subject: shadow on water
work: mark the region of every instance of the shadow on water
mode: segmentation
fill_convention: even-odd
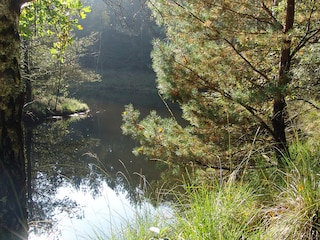
[[[134,157],[131,151],[135,144],[129,137],[122,135],[120,127],[122,122],[121,114],[126,103],[133,103],[145,115],[152,109],[156,109],[161,115],[169,116],[168,111],[157,95],[136,93],[122,93],[122,95],[110,93],[100,98],[89,98],[85,99],[91,109],[91,116],[83,119],[70,119],[58,121],[44,122],[38,126],[26,126],[26,141],[28,192],[28,215],[30,239],[53,239],[73,239],[62,229],[66,228],[74,235],[79,232],[79,228],[91,228],[108,219],[107,223],[115,224],[111,217],[111,212],[117,211],[116,215],[132,215],[132,207],[143,203],[143,194],[147,183],[159,179],[163,170],[153,162],[148,161],[143,157]],[[104,210],[90,209],[98,206]],[[83,223],[90,218],[91,223]],[[120,201],[124,210],[119,207]],[[97,210],[101,214],[94,214]],[[101,213],[107,209],[105,214]],[[103,229],[107,228],[104,224]]]

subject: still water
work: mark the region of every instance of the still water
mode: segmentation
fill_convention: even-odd
[[[103,239],[108,239],[111,232],[116,233],[121,230],[121,225],[130,222],[138,211],[146,210],[155,214],[162,213],[169,211],[164,205],[154,209],[152,204],[145,200],[143,194],[150,182],[160,179],[161,170],[154,162],[148,161],[143,157],[135,157],[131,152],[135,144],[129,137],[122,135],[120,127],[122,122],[121,117],[125,104],[132,103],[145,115],[152,109],[156,109],[163,117],[169,115],[168,111],[156,93],[108,93],[102,97],[84,99],[90,107],[91,111],[90,117],[84,118],[72,118],[65,120],[45,122],[37,126],[29,127],[26,134],[27,140],[26,146],[28,159],[28,201],[29,227],[29,240],[42,239],[57,239],[62,240],[85,239],[95,239],[99,236]]]

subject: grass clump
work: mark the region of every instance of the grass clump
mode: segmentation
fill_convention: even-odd
[[[298,141],[298,142],[291,146],[291,159],[286,159],[287,165],[286,169],[269,168],[247,171],[238,181],[231,177],[223,181],[217,178],[210,182],[206,181],[184,184],[184,193],[176,193],[172,207],[174,215],[170,223],[157,218],[157,223],[152,223],[152,219],[141,218],[136,225],[125,225],[122,229],[121,238],[112,239],[153,239],[149,227],[153,224],[161,225],[160,232],[154,239],[202,239],[267,239],[320,239],[320,224],[319,219],[320,197],[320,181],[318,155],[315,149]]]
[[[45,96],[41,96],[25,106],[24,109],[25,116],[34,120],[40,120],[48,118],[54,116],[67,116],[76,113],[85,112],[89,110],[88,105],[77,99],[71,98],[61,97],[57,97],[50,95]]]
[[[313,150],[312,151],[299,142],[291,147],[291,159],[286,161],[288,165],[286,170],[282,171],[277,170],[274,174],[275,178],[268,183],[273,185],[273,194],[269,200],[270,203],[264,208],[264,231],[261,231],[261,239],[320,239],[319,213],[320,201],[320,191],[319,186],[320,182],[319,171],[318,156],[312,154]]]
[[[253,231],[257,224],[259,217],[259,207],[258,200],[253,188],[246,184],[235,184],[228,182],[221,186],[217,184],[210,186],[206,185],[194,186],[190,185],[186,186],[186,193],[182,196],[177,197],[178,203],[176,215],[176,225],[173,230],[172,235],[172,239],[201,239],[245,239]]]

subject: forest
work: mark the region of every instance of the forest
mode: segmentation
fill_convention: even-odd
[[[320,45],[320,3],[315,0],[220,1],[216,0],[193,1],[189,0],[129,0],[123,1],[63,0],[4,0],[0,4],[0,136],[0,239],[27,239],[30,217],[26,208],[28,191],[26,181],[31,181],[26,172],[28,150],[25,140],[25,123],[35,123],[76,115],[86,116],[91,110],[85,101],[95,97],[103,101],[119,92],[117,99],[134,92],[141,96],[147,92],[157,94],[167,114],[152,110],[147,114],[132,104],[127,104],[122,112],[121,132],[125,136],[129,136],[134,142],[133,154],[159,166],[159,179],[150,181],[140,172],[136,174],[147,183],[142,189],[132,187],[129,195],[135,200],[142,191],[145,198],[155,206],[168,203],[173,213],[170,219],[152,216],[148,219],[148,213],[139,213],[135,222],[124,224],[118,234],[91,236],[99,239],[320,239],[319,209],[320,205],[319,127]],[[73,144],[89,147],[98,145],[85,138]],[[46,140],[37,135],[38,150]],[[58,158],[60,149],[49,150],[53,156]],[[66,126],[63,134],[69,134]]]

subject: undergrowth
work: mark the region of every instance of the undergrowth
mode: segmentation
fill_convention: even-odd
[[[148,218],[140,214],[134,224],[130,223],[122,227],[121,236],[113,236],[112,239],[190,239],[194,240],[201,239],[287,239],[320,239],[319,211],[320,201],[320,192],[319,187],[320,183],[318,157],[313,144],[312,149],[298,141],[290,147],[290,159],[286,159],[287,167],[281,170],[275,167],[246,171],[244,175],[237,179],[230,177],[221,181],[217,177],[210,182],[206,181],[193,183],[188,179],[183,185],[185,193],[176,193],[174,202],[171,206],[173,210],[173,219],[169,221],[165,218]],[[156,233],[152,232],[153,228],[159,229]]]

